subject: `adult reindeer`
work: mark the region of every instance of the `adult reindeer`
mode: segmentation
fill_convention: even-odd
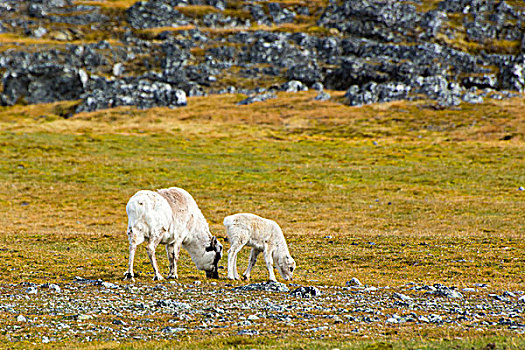
[[[155,191],[142,190],[136,193],[127,203],[126,210],[128,217],[129,261],[128,270],[124,273],[124,278],[134,280],[133,266],[136,247],[145,241],[147,242],[146,250],[154,271],[154,280],[162,280],[163,278],[159,271],[155,255],[155,250],[159,244],[165,244],[169,263],[169,271],[168,278],[178,278],[177,263],[181,247],[185,248],[189,253],[198,270],[205,270],[207,278],[218,278],[218,263],[222,255],[222,246],[210,232],[207,222],[192,196],[182,188],[173,187]]]

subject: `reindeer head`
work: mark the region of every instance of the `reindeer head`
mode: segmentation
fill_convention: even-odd
[[[222,256],[222,248],[223,250],[222,244],[213,235],[209,246],[205,248],[206,252],[205,254],[209,260],[207,264],[204,269],[206,272],[206,277],[209,278],[219,279],[218,270],[218,263]]]

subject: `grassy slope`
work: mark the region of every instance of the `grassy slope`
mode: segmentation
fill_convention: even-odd
[[[523,213],[525,192],[517,189],[525,184],[524,138],[525,102],[521,99],[462,106],[457,110],[437,110],[428,105],[400,102],[356,108],[329,102],[313,102],[314,92],[296,94],[281,94],[278,99],[248,106],[234,105],[242,96],[228,95],[190,99],[188,107],[173,110],[162,108],[142,111],[126,108],[82,114],[66,121],[56,116],[65,103],[0,109],[0,268],[0,283],[68,281],[74,276],[114,281],[120,279],[127,262],[125,203],[137,189],[152,189],[176,185],[186,188],[194,195],[216,235],[223,238],[222,217],[243,210],[275,219],[282,225],[298,264],[295,283],[342,285],[353,276],[370,285],[401,285],[413,280],[419,283],[441,283],[461,287],[487,282],[495,290],[524,289],[524,239]],[[185,252],[178,266],[183,281],[202,277]],[[152,271],[145,253],[140,251],[135,265],[148,281]],[[257,265],[252,275],[256,282],[267,278],[262,265]],[[167,262],[159,247],[159,262],[165,272]],[[239,269],[247,262],[247,251],[242,254]],[[213,339],[218,348],[229,344]]]

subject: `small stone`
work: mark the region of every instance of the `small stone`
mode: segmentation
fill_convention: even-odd
[[[117,63],[113,66],[112,71],[114,76],[119,76],[123,74],[124,70],[123,64],[119,62],[120,63]]]
[[[29,287],[26,289],[26,293],[29,294],[37,294],[38,292],[37,288],[33,287]]]
[[[324,87],[322,83],[321,82],[317,82],[312,85],[312,89],[317,90],[315,91],[322,92],[324,89]]]
[[[392,295],[395,297],[404,301],[411,301],[412,299],[412,298],[406,295],[399,293],[396,292]]]
[[[355,277],[353,277],[350,281],[346,282],[346,286],[352,287],[353,286],[362,286],[362,283]]]
[[[525,191],[525,187],[521,186],[517,189],[520,191]]]
[[[290,295],[297,297],[308,298],[317,296],[321,295],[321,293],[319,289],[315,287],[310,287],[312,286],[305,287],[301,286],[290,293]]]
[[[474,288],[463,288],[462,291],[464,292],[468,292],[473,293],[471,292],[476,292],[478,291]]]
[[[428,323],[431,321],[425,316],[419,316],[418,319],[421,322]]]
[[[117,320],[113,320],[112,323],[112,324],[117,325],[125,326],[127,324],[123,321],[118,319]]]
[[[17,316],[17,321],[20,322],[27,322],[27,320],[25,316],[21,315]]]
[[[516,296],[516,294],[512,292],[508,291],[505,291],[503,294],[504,298],[505,297],[515,298]]]
[[[442,321],[442,317],[439,315],[434,314],[430,314],[429,317],[429,321],[432,323],[441,323]]]
[[[160,331],[163,333],[174,333],[185,332],[186,330],[185,328],[179,327],[175,327],[167,326]]]
[[[518,303],[524,303],[525,305],[525,295],[521,296],[518,298]]]
[[[333,322],[337,324],[339,323],[343,323],[343,321],[338,315],[335,315],[331,318],[335,321]]]
[[[314,99],[314,100],[319,101],[327,101],[331,99],[331,95],[323,91],[321,91]]]
[[[49,284],[49,289],[57,293],[60,293],[61,292],[61,288],[58,285],[54,284]]]
[[[195,282],[194,280],[194,285],[199,286],[203,283],[202,282],[198,280],[196,280]]]
[[[249,315],[247,319],[250,321],[254,321],[259,320],[259,317],[255,315]]]
[[[259,335],[259,331],[255,330],[251,330],[247,329],[246,330],[242,330],[238,331],[237,335],[247,335],[251,336],[255,335]]]
[[[322,327],[317,327],[308,329],[305,331],[310,332],[317,332],[326,330],[330,327],[326,326],[320,326]]]
[[[49,338],[47,336],[43,336],[42,339],[42,343],[45,343],[46,344],[50,342]]]
[[[92,315],[84,314],[80,314],[79,316],[78,314],[77,320],[82,321],[90,320],[94,318],[93,317]]]
[[[108,282],[102,282],[101,284],[104,288],[111,289],[117,289],[119,286],[115,284]]]
[[[398,320],[396,318],[392,317],[388,318],[386,321],[387,323],[396,324],[398,323]]]

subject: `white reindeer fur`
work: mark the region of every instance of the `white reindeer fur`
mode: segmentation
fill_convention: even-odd
[[[277,281],[273,269],[274,263],[282,277],[286,280],[291,280],[296,264],[289,252],[287,244],[282,231],[278,224],[274,221],[253,214],[245,213],[241,213],[228,216],[224,219],[224,223],[231,246],[228,252],[228,278],[237,280],[240,279],[237,271],[237,255],[241,248],[245,245],[252,247],[250,256],[249,265],[243,275],[243,279],[249,279],[251,271],[256,262],[259,253],[263,253],[265,261],[269,274],[269,281]]]
[[[127,203],[126,210],[128,217],[129,261],[128,269],[125,274],[125,278],[134,280],[133,267],[135,253],[137,246],[146,241],[147,245],[146,249],[154,271],[154,281],[163,279],[159,271],[155,256],[156,247],[160,244],[165,244],[169,262],[169,273],[168,278],[178,278],[177,269],[177,262],[179,258],[180,248],[184,247],[189,253],[193,261],[198,269],[206,271],[207,277],[213,277],[218,278],[217,265],[222,253],[222,246],[210,232],[208,224],[192,196],[186,191],[180,188],[174,187],[166,189],[161,189],[156,192],[145,190],[138,191]]]

